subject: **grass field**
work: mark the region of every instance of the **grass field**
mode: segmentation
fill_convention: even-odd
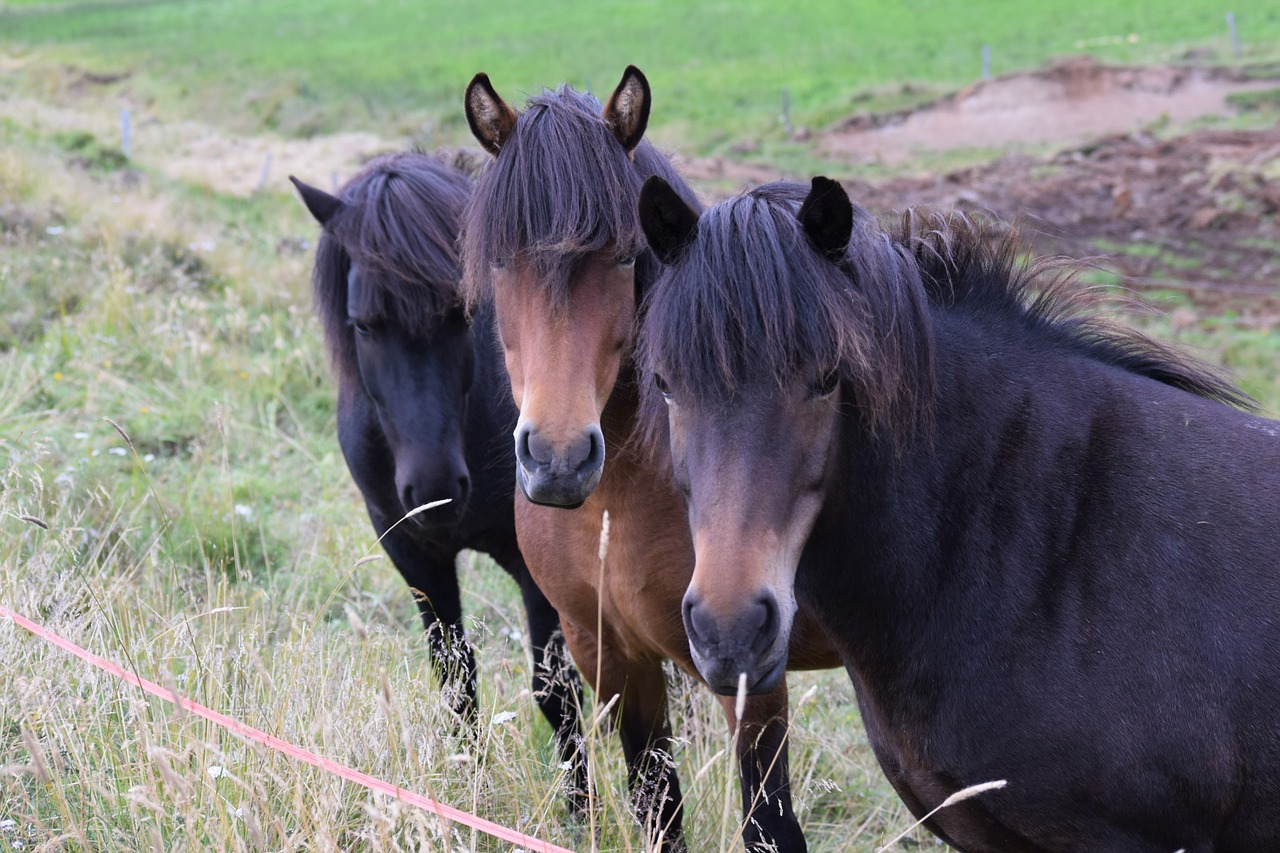
[[[497,1],[478,4],[379,2],[352,4],[342,0],[224,1],[216,3],[91,1],[74,3],[29,2],[0,4],[0,48],[38,51],[43,58],[104,74],[131,73],[117,88],[148,105],[253,131],[268,128],[299,134],[367,127],[414,138],[431,146],[465,141],[461,94],[474,72],[486,70],[501,93],[513,100],[564,80],[607,96],[626,63],[638,64],[650,77],[655,93],[654,128],[660,139],[702,153],[719,152],[746,138],[781,138],[782,92],[788,91],[793,125],[819,127],[856,110],[974,81],[980,74],[982,45],[991,45],[993,73],[1032,67],[1052,56],[1084,52],[1117,61],[1230,60],[1224,12],[1234,10],[1248,57],[1275,55],[1280,44],[1280,10],[1272,3],[1250,0],[1227,7],[1209,0],[1128,3],[1088,0],[1013,3],[1008,0],[876,2],[751,0],[732,3]],[[909,80],[923,85],[904,96],[901,85]]]
[[[484,559],[463,561],[464,602],[481,657],[482,723],[476,741],[456,737],[431,679],[414,605],[399,576],[379,552],[335,442],[333,390],[310,306],[308,279],[315,225],[284,188],[244,197],[175,178],[142,160],[126,164],[107,137],[20,116],[0,120],[0,601],[183,695],[365,771],[575,849],[638,850],[615,736],[594,730],[587,742],[598,784],[594,826],[568,823],[558,796],[551,738],[528,693],[529,665],[515,586]],[[466,20],[445,4],[227,3],[0,3],[0,99],[19,95],[72,109],[105,109],[128,97],[155,117],[193,116],[239,132],[377,129],[431,143],[464,141],[458,98],[471,73],[483,67],[510,96],[565,79],[606,89],[629,61],[649,72],[659,99],[654,121],[667,143],[712,152],[777,130],[781,86],[791,89],[794,123],[819,125],[846,111],[858,91],[896,98],[905,79],[951,85],[975,78],[980,44],[993,43],[996,72],[1076,49],[1075,42],[1137,32],[1141,39],[1089,48],[1116,60],[1227,55],[1221,8],[1203,2],[1133,8],[1095,2],[1012,8],[1011,4],[690,4],[486,4]],[[0,620],[0,849],[510,850],[251,746],[109,680]],[[873,851],[911,823],[867,750],[847,677],[835,672],[792,677],[794,796],[813,851]],[[718,705],[678,678],[673,706],[692,850],[731,850],[739,796]],[[1207,317],[1177,335],[1223,365],[1273,414],[1280,410],[1276,334],[1239,329],[1229,318]],[[1260,3],[1235,7],[1249,51],[1280,42],[1280,13]],[[132,75],[86,96],[74,83],[84,70]],[[1142,320],[1156,334],[1173,335],[1168,319]]]

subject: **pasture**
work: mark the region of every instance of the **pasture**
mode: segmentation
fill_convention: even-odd
[[[408,138],[430,147],[469,142],[460,107],[460,90],[476,71],[485,70],[499,89],[523,97],[561,81],[603,92],[628,62],[645,70],[661,100],[652,125],[656,140],[700,155],[726,151],[749,140],[787,141],[779,117],[786,88],[793,127],[820,128],[859,109],[903,105],[976,80],[982,69],[982,45],[990,45],[992,74],[1026,69],[1057,55],[1087,53],[1110,62],[1226,61],[1232,55],[1223,13],[1234,11],[1247,58],[1274,59],[1280,39],[1280,11],[1262,0],[1246,0],[1227,7],[1209,0],[1124,4],[1095,0],[1059,0],[1011,8],[998,0],[961,4],[937,0],[843,3],[832,0],[800,4],[763,0],[746,3],[574,3],[569,0],[545,0],[535,6],[504,0],[461,10],[449,3],[369,3],[227,0],[214,7],[199,3],[23,0],[2,5],[4,45],[51,61],[43,69],[56,78],[61,63],[114,81],[109,92],[126,92],[170,115],[204,118],[245,132],[272,129],[297,136],[363,128]]]
[[[982,43],[994,44],[996,73],[1085,49],[1112,61],[1228,60],[1221,7],[1200,1],[1133,9],[1108,3],[1044,4],[1010,13],[937,3],[696,5],[652,4],[483,4],[464,16],[443,4],[227,3],[4,3],[0,12],[0,602],[194,700],[376,776],[573,849],[639,850],[615,736],[592,727],[586,739],[597,796],[590,825],[565,819],[551,734],[529,693],[528,645],[516,586],[488,560],[463,558],[464,608],[481,663],[479,738],[458,738],[435,687],[413,598],[378,546],[334,439],[334,387],[311,309],[309,276],[317,229],[283,177],[285,168],[322,183],[331,168],[277,160],[255,193],[262,159],[179,167],[162,141],[192,132],[245,140],[361,132],[428,145],[468,143],[460,93],[477,69],[514,94],[564,80],[606,91],[628,60],[642,66],[655,86],[654,137],[690,157],[732,156],[764,171],[827,159],[777,122],[782,86],[790,90],[792,123],[817,129],[860,109],[889,107],[975,80]],[[101,675],[0,620],[0,849],[510,849],[255,747]],[[912,824],[868,751],[845,675],[791,674],[794,803],[813,850],[875,850]],[[1181,288],[1149,295],[1158,307],[1124,317],[1221,365],[1274,416],[1280,409],[1278,320],[1242,297],[1210,300]],[[673,709],[691,849],[734,850],[739,790],[720,711],[706,692],[673,675]],[[1094,284],[1136,286],[1131,259],[1168,258],[1171,243],[1113,238],[1107,245],[1080,239],[1079,254],[1117,256],[1089,274]],[[1235,7],[1251,60],[1280,42],[1280,11],[1256,2]],[[1234,257],[1190,244],[1157,270],[1192,269],[1201,280],[1230,281]],[[115,116],[127,100],[140,126],[132,161],[119,150]],[[1266,235],[1253,237],[1259,257],[1278,248]],[[1258,162],[1257,173],[1274,181],[1275,160]]]

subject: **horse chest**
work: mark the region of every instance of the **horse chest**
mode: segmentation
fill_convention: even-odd
[[[683,664],[689,657],[679,606],[693,566],[692,548],[683,516],[673,519],[628,495],[601,487],[576,511],[534,505],[519,496],[516,508],[517,536],[534,579],[566,621],[571,623],[585,636],[596,637],[598,619],[613,642],[627,658],[670,657]]]

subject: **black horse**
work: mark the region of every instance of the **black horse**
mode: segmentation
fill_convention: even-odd
[[[388,555],[413,590],[430,643],[432,663],[457,713],[470,724],[476,716],[476,666],[474,653],[465,636],[455,558],[463,548],[486,552],[515,579],[521,589],[534,656],[533,690],[540,709],[556,733],[562,759],[574,762],[574,805],[585,790],[585,770],[577,755],[581,683],[566,654],[557,614],[532,579],[517,546],[514,527],[511,435],[517,418],[494,339],[491,307],[479,304],[470,323],[458,291],[457,223],[473,189],[470,178],[431,155],[407,153],[375,158],[343,187],[338,198],[291,177],[309,211],[323,227],[313,273],[314,300],[338,383],[338,438],[351,475],[363,494],[370,519]],[[444,498],[450,502],[401,518],[422,506]]]
[[[1014,243],[995,241],[962,216],[906,217],[902,228],[888,234],[832,181],[816,177],[811,188],[771,185],[698,215],[661,182],[648,183],[639,208],[650,247],[670,265],[651,287],[640,348],[652,384],[644,408],[687,496],[698,555],[683,611],[695,659],[710,684],[728,687],[738,676],[766,690],[783,656],[797,599],[816,614],[847,664],[871,743],[888,778],[914,813],[924,815],[962,788],[1002,779],[1008,784],[937,812],[926,824],[946,842],[967,851],[1089,851],[1257,853],[1280,850],[1280,424],[1241,410],[1249,401],[1208,369],[1166,347],[1087,311],[1068,276],[1019,267]]]

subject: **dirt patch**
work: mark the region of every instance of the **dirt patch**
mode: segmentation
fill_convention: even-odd
[[[980,82],[925,107],[881,116],[857,115],[822,136],[817,148],[828,157],[895,164],[905,162],[918,152],[967,148],[1005,148],[1019,144],[1072,144],[1094,136],[1135,130],[1153,122],[1183,123],[1205,115],[1233,113],[1225,98],[1233,93],[1272,86],[1276,83],[1244,79],[1237,70],[1181,67],[1134,67],[1101,65],[1089,57],[1075,57],[1034,72],[1007,75]]]
[[[1037,252],[1100,258],[1120,275],[1125,284],[1140,290],[1169,289],[1187,293],[1199,311],[1216,314],[1236,312],[1242,323],[1266,329],[1280,327],[1280,126],[1254,131],[1201,131],[1163,140],[1140,133],[1108,136],[1044,159],[1017,155],[942,175],[869,182],[845,181],[854,198],[880,214],[915,206],[988,213],[1005,222],[1016,221]]]

